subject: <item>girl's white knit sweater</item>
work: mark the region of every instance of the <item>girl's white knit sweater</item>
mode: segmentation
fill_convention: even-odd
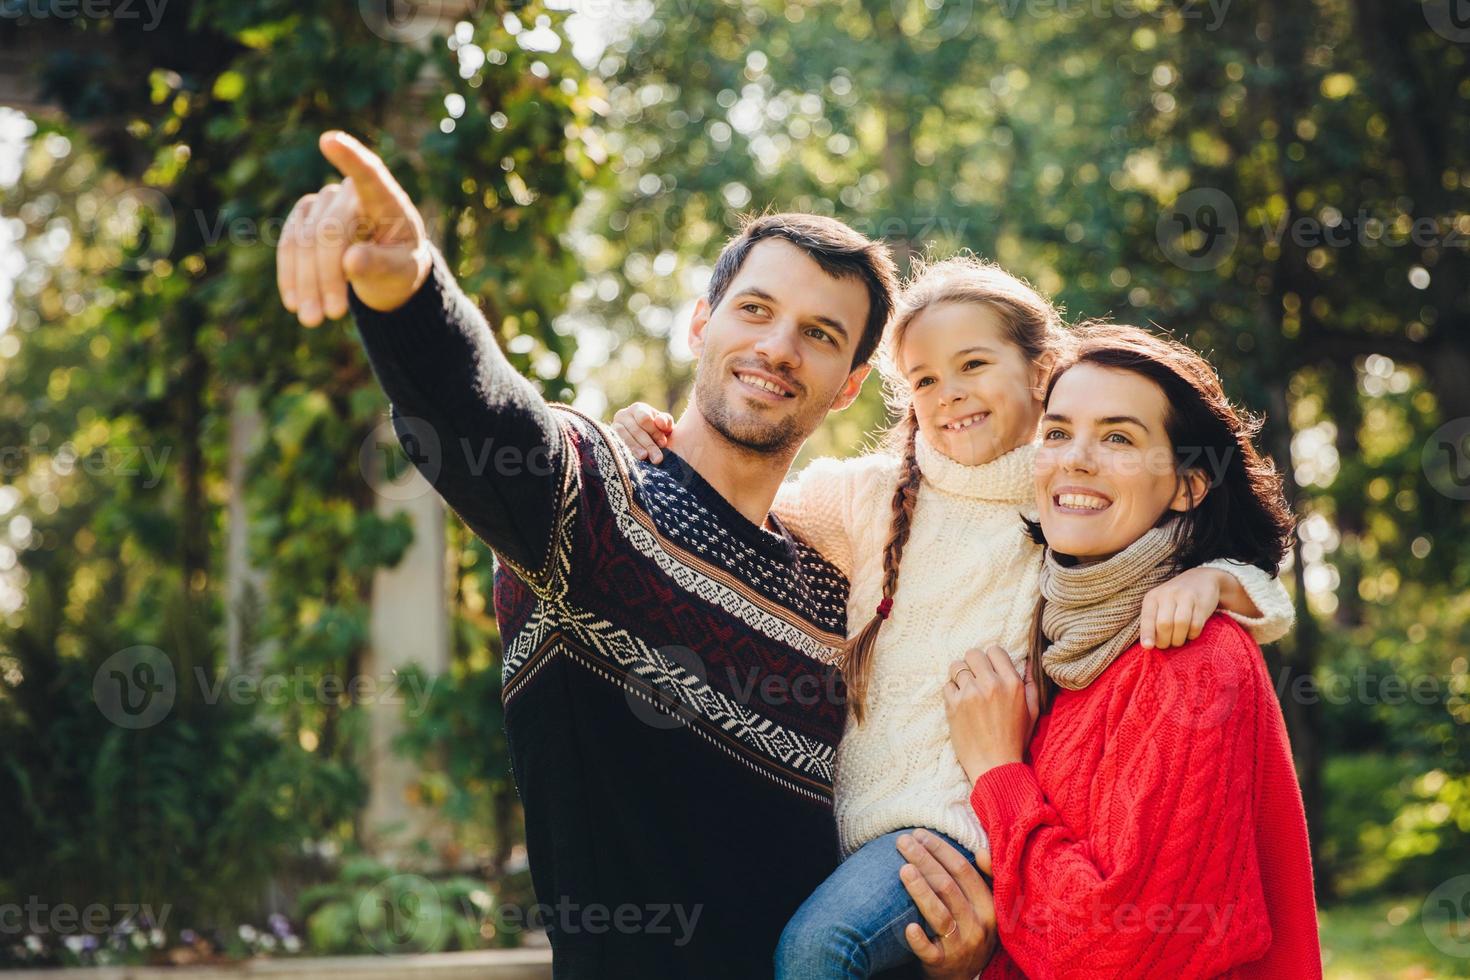
[[[923,477],[891,613],[878,635],[864,724],[849,720],[838,750],[835,775],[835,810],[843,856],[889,831],[914,827],[937,829],[974,851],[988,842],[969,802],[970,785],[951,747],[941,692],[951,663],[973,647],[1000,644],[1023,669],[1043,554],[1024,529],[1020,515],[1036,518],[1033,466],[1035,445],[1024,446],[979,466],[964,466],[932,449],[920,434],[915,452]],[[848,625],[854,633],[869,621],[881,599],[882,556],[889,534],[900,460],[889,454],[873,454],[853,459],[818,459],[780,489],[773,510],[792,532],[820,551],[849,577]],[[1263,644],[1289,631],[1295,612],[1281,582],[1253,566],[1230,562],[1212,562],[1235,575],[1264,615],[1258,619],[1235,616]]]

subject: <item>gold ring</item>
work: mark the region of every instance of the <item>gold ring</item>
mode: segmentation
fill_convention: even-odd
[[[948,932],[942,935],[940,938],[946,939],[950,937],[956,933],[959,929],[959,925],[957,921],[956,921],[952,929]]]
[[[956,671],[950,678],[950,682],[958,686],[957,676],[964,672],[969,672],[975,677],[974,673],[968,666],[964,666],[960,671]]]

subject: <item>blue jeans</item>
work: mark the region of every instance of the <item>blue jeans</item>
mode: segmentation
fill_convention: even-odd
[[[775,958],[775,980],[862,980],[895,967],[918,963],[903,934],[907,924],[917,922],[934,936],[899,878],[899,870],[906,862],[895,843],[908,829],[893,831],[860,847],[803,903],[782,932]],[[944,834],[929,829],[948,842],[973,862],[971,852]]]

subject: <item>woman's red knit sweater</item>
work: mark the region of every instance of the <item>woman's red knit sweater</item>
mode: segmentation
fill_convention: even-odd
[[[987,978],[1214,977],[1312,978],[1322,976],[1307,827],[1282,715],[1258,646],[1238,624],[1216,614],[1196,641],[1169,652],[1130,647],[1087,689],[1061,692],[1031,741],[1030,761],[995,767],[978,778],[970,799],[990,837],[1000,948],[983,975]]]

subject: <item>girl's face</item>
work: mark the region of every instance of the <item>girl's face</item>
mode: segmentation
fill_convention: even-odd
[[[1034,440],[1044,394],[1042,386],[1046,366],[1031,363],[1011,339],[999,315],[989,306],[973,303],[941,303],[926,308],[908,325],[899,352],[899,366],[909,387],[921,433],[933,448],[963,465],[980,465]]]
[[[1176,472],[1175,451],[1165,427],[1167,403],[1163,390],[1153,381],[1133,372],[1083,362],[1066,371],[1055,383],[1042,420],[1042,438],[1036,462],[1036,481],[1040,522],[1049,547],[1058,553],[1095,561],[1123,551],[1170,512],[1189,508],[1189,491],[1192,487],[1196,504],[1209,488],[1201,470],[1191,470],[1182,478]]]

